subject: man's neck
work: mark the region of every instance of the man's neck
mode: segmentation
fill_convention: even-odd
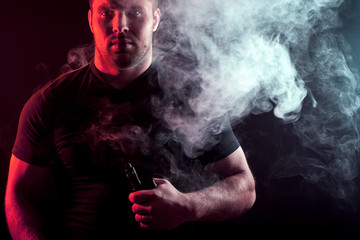
[[[116,88],[121,89],[125,88],[127,86],[136,79],[150,67],[152,60],[151,58],[139,65],[132,68],[122,69],[120,69],[104,66],[101,61],[97,60],[95,56],[95,58],[94,63],[96,68],[103,73],[109,83]]]

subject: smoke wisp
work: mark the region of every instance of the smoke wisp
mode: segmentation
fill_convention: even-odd
[[[172,93],[188,87],[189,83],[202,90],[188,97],[187,102],[196,115],[185,117],[165,105],[164,118],[174,131],[178,131],[183,138],[184,149],[188,155],[195,156],[199,149],[210,142],[204,142],[206,138],[221,131],[223,126],[223,116],[228,116],[233,126],[251,114],[260,114],[272,111],[277,118],[292,126],[292,133],[300,139],[301,147],[316,154],[307,155],[296,150],[290,155],[280,156],[273,167],[271,177],[278,178],[300,176],[337,198],[350,200],[356,190],[355,179],[358,173],[359,126],[359,74],[353,63],[349,46],[338,30],[342,25],[338,14],[345,3],[340,0],[315,0],[299,1],[283,0],[279,1],[196,0],[192,1],[162,1],[163,20],[155,38],[157,60],[172,68],[162,76],[161,83],[166,92]]]

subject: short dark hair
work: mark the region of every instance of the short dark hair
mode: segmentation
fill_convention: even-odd
[[[154,4],[154,10],[158,8],[159,4],[159,0],[153,0]],[[91,9],[93,1],[94,0],[89,0],[89,4],[90,8]]]

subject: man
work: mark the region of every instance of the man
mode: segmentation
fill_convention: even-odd
[[[157,96],[161,99],[161,87],[156,84],[157,69],[152,62],[152,38],[159,25],[161,13],[156,0],[91,0],[88,17],[89,25],[94,36],[95,48],[95,56],[91,64],[80,69],[63,75],[48,84],[32,96],[23,109],[20,119],[18,131],[11,158],[5,204],[6,215],[9,228],[14,239],[106,239],[113,235],[129,230],[126,225],[136,221],[144,229],[173,229],[186,222],[209,221],[221,221],[233,218],[251,208],[255,200],[254,181],[242,150],[231,132],[223,135],[223,141],[219,143],[221,153],[217,154],[217,161],[204,161],[204,167],[209,171],[213,171],[220,176],[220,182],[193,192],[181,192],[170,181],[163,178],[155,178],[157,187],[153,189],[136,191],[129,194],[122,185],[125,179],[118,177],[124,154],[130,156],[136,162],[137,158],[150,158],[150,169],[159,169],[163,167],[157,159],[162,159],[176,148],[171,140],[159,143],[158,137],[170,132],[162,120],[155,117],[149,110],[150,96]],[[126,141],[118,146],[119,141],[113,141],[114,136],[134,136],[133,143],[143,132],[147,133],[144,141],[140,141],[137,145]],[[126,217],[128,207],[133,212],[135,220]],[[120,201],[129,198],[131,207]],[[55,197],[48,193],[56,193]],[[182,154],[172,154],[178,157]],[[56,200],[53,206],[52,199]],[[51,188],[56,187],[56,192]]]

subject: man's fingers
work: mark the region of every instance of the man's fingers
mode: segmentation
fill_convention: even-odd
[[[152,190],[141,190],[143,191],[139,191],[131,193],[130,192],[129,198],[130,202],[135,203],[140,203],[145,202],[149,200],[150,200],[154,193]]]
[[[162,184],[164,184],[168,182],[166,179],[158,178],[153,178],[153,179],[158,186]]]
[[[152,217],[151,215],[144,215],[136,214],[135,217],[136,222],[143,223],[147,223],[147,224],[151,222],[153,218]]]
[[[153,197],[154,193],[154,191],[152,190],[140,190],[142,191],[133,192],[129,194],[129,198],[130,202],[135,203],[140,203],[148,201]],[[159,186],[159,185],[168,183],[168,181],[164,179],[156,178],[154,178],[155,183]]]
[[[152,229],[154,228],[150,226],[152,225],[140,222],[140,227],[144,229]]]
[[[150,214],[151,212],[151,208],[150,206],[146,206],[137,204],[133,204],[132,208],[132,212],[135,214],[139,214],[143,215]]]

